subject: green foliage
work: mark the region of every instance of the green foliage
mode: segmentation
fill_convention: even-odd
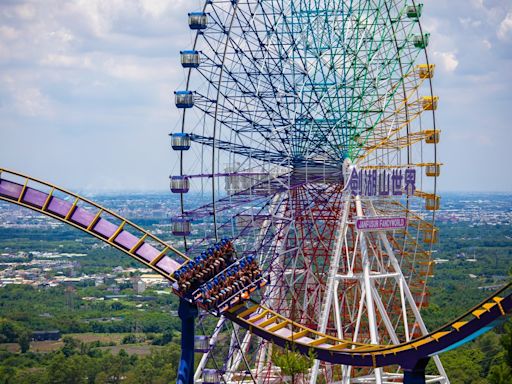
[[[505,351],[505,359],[506,365],[507,363],[510,368],[512,368],[512,320],[510,320],[505,324],[504,328],[505,334],[501,337],[500,342]]]
[[[77,353],[80,347],[80,342],[77,340],[71,337],[64,337],[63,339],[64,345],[61,350],[62,354],[66,357],[69,357],[74,354]]]
[[[501,336],[500,341],[501,346],[503,349],[503,362],[495,364],[489,368],[488,382],[491,384],[507,384],[512,383],[512,320],[508,319],[510,320],[504,325],[504,334]]]
[[[87,371],[87,366],[90,362],[88,356],[75,356],[77,355],[67,356],[63,353],[59,353],[51,360],[46,372],[46,380],[55,384],[79,384],[88,382]]]
[[[139,343],[145,341],[146,338],[143,336],[133,334],[129,334],[129,335],[124,336],[121,342],[123,344],[134,344]]]
[[[303,376],[312,367],[315,357],[312,352],[307,356],[299,353],[295,348],[295,347],[283,349],[272,345],[272,353],[271,360],[276,366],[280,367],[283,374],[291,377],[291,384],[295,383],[297,377],[301,375]]]
[[[24,353],[28,351],[30,347],[31,333],[26,327],[19,323],[5,318],[0,318],[0,343],[12,343],[17,342],[20,346],[21,352]]]
[[[14,321],[4,318],[0,318],[0,343],[10,343],[17,342],[18,336],[22,330],[22,326],[18,323]]]
[[[480,363],[482,370],[482,375],[487,376],[491,367],[497,364],[500,364],[503,360],[504,353],[503,349],[500,344],[500,340],[503,336],[501,338],[494,332],[488,332],[475,341],[474,343],[480,351],[482,351],[485,357]]]
[[[512,346],[510,340],[512,333],[511,321],[509,320],[505,326],[489,332],[475,340],[457,349],[448,352],[441,355],[441,359],[452,384],[464,384],[468,383],[485,384],[507,384],[512,383],[512,369],[507,362],[507,357],[512,351]],[[435,373],[435,368],[431,361],[428,369],[428,373]],[[495,332],[505,332],[501,334]]]
[[[465,349],[457,350],[448,352],[442,355],[442,361],[446,370],[449,374],[450,380],[452,384],[484,384],[486,382],[483,376],[483,370],[481,364],[485,357],[485,356],[481,350],[473,349],[469,349]]]
[[[40,382],[42,375],[44,375],[45,374],[44,369],[40,368],[34,368],[36,369],[32,369],[18,370],[14,376],[13,381],[13,383],[20,384],[32,384]]]
[[[18,338],[18,343],[20,347],[21,353],[27,353],[30,347],[31,333],[27,330],[24,331],[19,333]]]
[[[512,372],[510,368],[507,364],[503,363],[498,365],[494,365],[490,370],[488,378],[488,382],[491,384],[510,384],[512,381]]]
[[[57,329],[64,333],[83,333],[87,332],[102,333],[126,333],[134,331],[162,333],[168,330],[176,331],[180,329],[180,322],[178,318],[169,316],[169,311],[175,309],[177,304],[175,297],[167,296],[156,296],[156,300],[144,302],[144,311],[136,309],[137,302],[128,299],[121,301],[114,301],[108,300],[87,302],[80,299],[86,296],[101,297],[109,293],[104,290],[93,287],[78,288],[74,293],[67,292],[63,287],[45,288],[37,288],[21,285],[10,285],[0,289],[0,342],[17,342],[16,338],[11,337],[13,332],[12,327],[20,326],[32,330],[44,330]],[[68,302],[70,296],[75,303],[74,307],[69,307]],[[106,318],[117,318],[119,321],[102,321]],[[41,316],[48,313],[50,316]]]
[[[150,355],[143,359],[139,359],[135,365],[133,370],[127,375],[126,380],[122,383],[131,384],[166,384],[175,381],[177,374],[177,370],[179,362],[180,351],[176,344],[172,344],[159,351],[153,350]]]
[[[180,354],[180,350],[177,344],[171,343],[165,347],[158,350],[152,350],[149,356],[138,357],[134,355],[130,356],[122,349],[117,355],[113,355],[108,352],[96,352],[81,348],[81,345],[69,337],[61,351],[45,354],[32,354],[18,355],[0,351],[0,384],[117,384],[121,383],[133,384],[137,383],[154,384],[166,384],[175,380]]]
[[[170,330],[166,330],[161,336],[156,338],[152,341],[152,345],[166,345],[173,341],[173,332]]]

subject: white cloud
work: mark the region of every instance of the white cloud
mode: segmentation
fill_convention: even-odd
[[[438,63],[445,72],[454,72],[458,66],[459,62],[456,56],[455,52],[442,52],[435,51],[433,54],[436,63]]]
[[[16,39],[19,35],[19,32],[14,28],[8,26],[2,25],[4,26],[0,26],[0,34],[1,40],[5,41],[6,40],[12,40]]]
[[[471,0],[472,5],[478,9],[485,9],[484,2],[484,0]]]
[[[476,28],[482,25],[482,21],[473,19],[470,17],[466,17],[468,18],[459,18],[459,21],[463,27],[468,28]]]
[[[33,87],[26,88],[20,87],[13,90],[13,95],[15,106],[20,116],[31,117],[48,117],[54,114],[53,108],[49,99],[44,95],[40,89]]]
[[[76,39],[75,38],[71,31],[69,29],[65,28],[60,28],[59,30],[53,31],[49,33],[50,37],[55,39],[62,43],[67,43],[71,42]]]
[[[83,69],[89,69],[93,68],[92,61],[90,57],[86,56],[81,56],[83,57],[76,56],[57,54],[49,54],[40,61],[41,65],[52,67],[64,68]]]
[[[28,21],[30,21],[34,19],[36,15],[36,11],[33,5],[31,4],[24,4],[16,6],[15,10],[18,16],[22,19]]]
[[[145,12],[149,14],[153,17],[157,17],[163,13],[169,6],[172,2],[168,0],[141,0],[141,5]]]
[[[497,35],[499,39],[504,41],[509,40],[512,34],[512,11],[509,11],[506,16],[501,22],[499,26],[497,31]]]
[[[145,66],[141,63],[136,62],[133,60],[126,60],[121,61],[117,59],[109,59],[104,62],[103,66],[110,75],[121,79],[132,80],[137,80],[141,81],[150,79],[152,77],[156,74],[155,68]]]

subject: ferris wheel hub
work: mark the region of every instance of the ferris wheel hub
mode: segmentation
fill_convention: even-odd
[[[315,160],[298,160],[293,163],[291,177],[295,182],[306,181],[311,183],[343,183],[344,178],[342,166],[336,164]]]

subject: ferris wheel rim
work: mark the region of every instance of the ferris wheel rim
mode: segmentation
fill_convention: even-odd
[[[223,57],[225,58],[229,39],[229,33],[233,21],[236,15],[238,8],[238,2],[233,5],[234,10],[231,15],[230,27],[224,41]],[[220,87],[218,87],[216,94],[217,95],[214,119],[214,134],[217,124],[217,109],[220,96]],[[213,170],[214,167],[212,165],[212,203],[215,204],[215,196]],[[183,175],[183,153],[181,153],[180,160],[180,174]],[[200,33],[198,32],[195,37],[193,46],[195,51],[197,47],[198,40]],[[185,130],[185,116],[186,110],[184,110],[181,129],[183,133]],[[211,163],[215,164],[215,144],[212,147],[212,156]],[[192,71],[189,67],[187,78],[187,89],[189,88],[190,78]],[[183,201],[183,195],[181,195],[182,216],[185,213]],[[430,78],[428,80],[430,84],[430,92],[433,96],[432,82]],[[434,131],[436,130],[435,125],[435,113],[434,110],[432,111],[434,124]],[[421,50],[425,53],[428,66],[428,57],[426,48]],[[215,214],[215,209],[212,210],[214,221],[216,221]],[[205,12],[208,4],[206,3],[203,8],[203,12]],[[420,28],[420,32],[422,32],[421,24],[418,20],[418,24]],[[433,213],[432,224],[435,222],[434,218],[435,210]],[[221,74],[224,72],[224,65],[222,65]],[[269,40],[273,34],[268,34],[268,38]],[[436,151],[437,144],[434,144],[434,150]],[[219,77],[219,85],[223,77]],[[215,133],[213,139],[215,142]],[[437,175],[434,180],[437,181]],[[434,195],[436,190],[434,186]],[[411,150],[409,146],[407,150]],[[412,4],[415,4],[414,0]],[[276,34],[276,31],[272,32]],[[215,232],[216,230],[216,224],[215,226]]]

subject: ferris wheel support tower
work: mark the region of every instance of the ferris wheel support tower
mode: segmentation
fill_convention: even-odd
[[[372,270],[371,265],[377,265],[370,260],[364,231],[358,231],[356,241],[359,245],[359,252],[342,255],[349,226],[355,224],[357,219],[363,219],[369,216],[373,218],[378,217],[372,206],[371,201],[367,201],[368,210],[363,211],[362,199],[360,195],[354,196],[347,190],[345,205],[341,216],[334,255],[329,273],[326,292],[319,322],[319,332],[326,333],[329,319],[334,318],[337,338],[344,338],[343,325],[340,309],[339,281],[356,281],[362,292],[357,315],[358,324],[363,316],[367,317],[369,326],[371,343],[378,345],[380,340],[377,324],[377,313],[382,318],[389,338],[393,344],[400,344],[400,340],[388,315],[384,304],[375,286],[374,281],[380,279],[394,279],[399,287],[400,299],[400,307],[402,311],[402,326],[405,331],[405,341],[410,341],[411,332],[410,328],[412,324],[417,324],[421,331],[422,335],[427,335],[428,331],[415,302],[402,271],[384,230],[375,231],[383,248],[388,255],[390,263],[387,267],[380,270]],[[349,257],[360,257],[363,265],[362,273],[357,274],[350,270],[346,273],[339,274],[341,258],[346,256],[348,264],[356,264]],[[433,359],[439,372],[438,376],[429,377],[429,382],[450,383],[438,355]],[[364,378],[359,377],[357,382],[374,382],[378,384],[382,384],[386,375],[380,367]],[[316,384],[320,370],[320,361],[315,360],[310,377],[310,384]],[[347,384],[351,383],[351,366],[342,366],[342,383]],[[355,205],[355,215],[349,216],[350,205]],[[355,167],[351,166],[345,178],[349,179]],[[352,341],[358,341],[358,332],[356,331]],[[407,307],[412,313],[412,322],[409,318]],[[401,375],[393,374],[391,376],[394,380]]]

